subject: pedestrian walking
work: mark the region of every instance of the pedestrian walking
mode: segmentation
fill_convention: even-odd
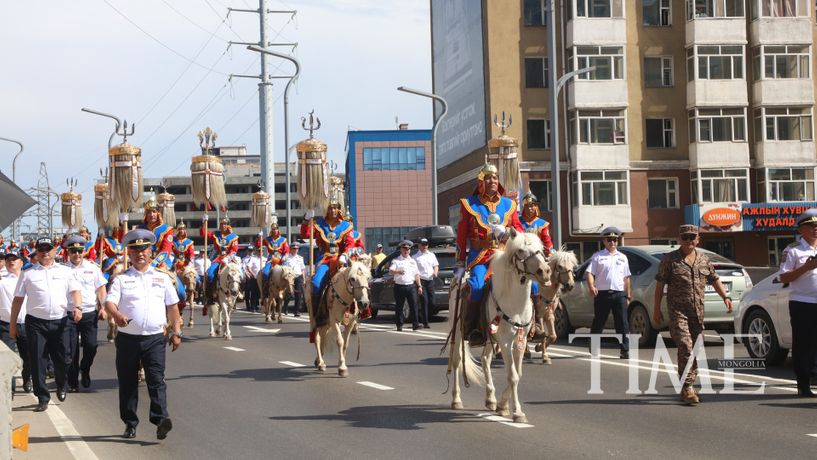
[[[82,318],[78,321],[69,323],[70,344],[72,359],[68,372],[68,384],[71,392],[79,392],[80,372],[82,388],[89,388],[91,383],[90,370],[97,352],[98,319],[106,320],[107,316],[104,311],[98,311],[98,306],[104,305],[107,282],[99,266],[93,263],[85,258],[87,242],[83,237],[74,235],[68,238],[64,244],[69,260],[67,266],[73,270],[81,288],[82,308]],[[80,350],[83,357],[80,361]]]
[[[375,252],[371,256],[371,269],[373,270],[377,268],[380,264],[386,258],[386,254],[384,252],[383,246],[380,242],[376,246]]]
[[[248,311],[253,312],[259,311],[259,304],[260,292],[258,284],[256,280],[256,276],[262,265],[261,257],[256,255],[254,248],[251,246],[247,248],[247,255],[243,258],[241,262],[245,275],[244,285],[245,293],[245,304]]]
[[[405,319],[403,316],[403,303],[408,302],[412,324],[412,329],[416,330],[420,327],[419,322],[417,305],[418,301],[418,293],[422,294],[423,290],[417,263],[410,255],[410,250],[413,244],[410,240],[403,240],[399,245],[400,251],[400,255],[392,260],[388,272],[394,276],[394,290],[396,327],[398,331],[402,331],[402,326]]]
[[[29,354],[28,342],[26,338],[24,323],[26,312],[26,300],[22,303],[16,326],[17,334],[16,341],[10,337],[10,326],[12,305],[14,297],[14,292],[21,273],[22,261],[17,251],[10,251],[0,256],[5,263],[6,273],[0,279],[0,340],[14,350],[18,352],[23,363],[22,374],[24,392],[28,393],[32,391],[31,361]]]
[[[294,290],[294,316],[298,317],[303,310],[304,312],[305,302],[304,300],[305,264],[303,259],[298,252],[300,247],[299,242],[294,242],[290,247],[290,252],[283,260],[283,265],[291,268],[293,272],[296,276]],[[288,307],[289,299],[285,300],[285,311]]]
[[[421,301],[418,307],[420,314],[420,318],[424,328],[429,328],[429,311],[436,311],[434,304],[434,280],[438,277],[439,263],[435,254],[429,251],[429,243],[426,238],[422,238],[419,243],[419,250],[413,257],[417,264],[422,288],[421,293]]]
[[[797,380],[798,396],[811,398],[815,396],[810,387],[810,376],[817,354],[817,269],[817,209],[812,208],[801,214],[796,220],[797,230],[801,237],[799,242],[792,243],[782,252],[779,278],[781,283],[789,283],[789,308],[792,336],[792,355],[793,369]]]
[[[25,318],[25,334],[28,341],[34,391],[39,402],[34,411],[41,412],[47,410],[50,394],[45,382],[47,363],[49,356],[53,364],[56,383],[56,392],[58,400],[65,401],[67,391],[67,369],[72,359],[69,346],[70,320],[79,321],[82,315],[80,285],[71,269],[55,262],[56,248],[52,239],[47,237],[41,237],[35,242],[38,263],[22,272],[15,289],[10,320],[10,337],[15,340],[18,336],[16,328],[24,300],[27,300]]]
[[[152,232],[137,228],[125,235],[123,239],[132,267],[115,278],[106,299],[106,308],[119,328],[116,340],[116,366],[119,389],[119,406],[120,418],[125,424],[124,438],[134,438],[139,420],[137,413],[138,391],[138,374],[140,362],[144,368],[150,402],[149,421],[157,426],[156,439],[164,439],[173,426],[168,414],[165,376],[166,346],[169,342],[175,352],[181,344],[181,320],[177,305],[179,298],[170,276],[151,266],[152,247],[156,240]],[[169,323],[168,336],[164,335],[165,323]]]
[[[591,294],[594,298],[594,317],[591,328],[592,335],[601,333],[611,312],[613,316],[616,333],[622,335],[620,346],[620,358],[629,359],[629,341],[628,334],[629,330],[627,310],[631,295],[630,278],[631,274],[627,257],[616,249],[622,233],[618,227],[608,227],[602,230],[602,240],[605,248],[593,254],[588,268],[586,272],[587,285]]]
[[[681,225],[679,229],[680,248],[664,256],[658,270],[655,289],[653,319],[659,325],[664,322],[661,306],[665,285],[667,289],[667,303],[669,314],[669,329],[677,350],[677,361],[679,376],[682,376],[688,365],[694,344],[703,331],[704,325],[704,298],[706,285],[710,284],[723,299],[727,312],[732,313],[732,300],[727,293],[708,257],[696,249],[699,242],[698,228],[694,225]],[[680,397],[683,404],[694,405],[700,402],[699,396],[693,388],[697,375],[697,360],[693,360],[683,384]]]

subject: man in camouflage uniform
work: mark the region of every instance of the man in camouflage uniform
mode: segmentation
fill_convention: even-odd
[[[698,228],[693,225],[681,225],[679,229],[680,239],[678,249],[664,256],[657,273],[654,302],[654,321],[659,325],[664,323],[661,306],[665,284],[667,288],[667,302],[669,314],[669,329],[677,348],[678,373],[682,376],[691,356],[693,347],[704,328],[704,298],[706,285],[711,284],[723,299],[728,313],[732,311],[732,300],[727,293],[708,257],[696,249],[699,242]],[[683,386],[680,397],[682,402],[687,405],[695,405],[701,401],[693,388],[697,375],[697,360],[693,360]]]

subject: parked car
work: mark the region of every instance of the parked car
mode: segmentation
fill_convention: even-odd
[[[456,247],[448,245],[429,247],[429,251],[435,254],[440,265],[434,288],[434,307],[428,311],[430,316],[436,315],[439,311],[448,309],[448,296],[450,284],[453,277],[456,255]],[[379,310],[395,311],[395,302],[393,292],[394,283],[393,277],[389,272],[389,266],[392,260],[399,255],[399,249],[389,254],[373,271],[373,275],[370,287],[370,301],[373,312],[373,317],[377,315]],[[409,308],[406,301],[402,307],[404,318],[409,318]],[[411,251],[412,255],[416,253],[416,247]]]
[[[750,338],[742,340],[750,356],[754,358],[764,359],[768,365],[779,364],[785,360],[791,347],[792,339],[791,325],[788,306],[789,294],[788,284],[781,283],[778,277],[779,272],[765,278],[743,295],[735,311],[734,328],[736,333],[760,335],[760,339]]]
[[[629,328],[631,333],[642,334],[638,346],[653,346],[659,332],[668,328],[668,316],[665,296],[662,305],[665,321],[660,324],[655,323],[652,318],[655,286],[655,277],[660,263],[665,255],[675,250],[676,246],[663,245],[655,246],[624,246],[617,249],[628,257],[631,274],[631,292],[632,298],[628,307]],[[559,336],[564,337],[581,327],[591,327],[594,315],[593,298],[587,286],[585,273],[589,264],[589,259],[577,268],[574,289],[561,297],[561,308],[556,311],[556,329]],[[752,287],[751,279],[743,266],[713,252],[697,248],[709,257],[730,296],[737,300],[748,289]],[[733,313],[727,313],[725,305],[712,286],[707,286],[705,298],[705,324],[707,328],[730,332],[733,327]],[[609,315],[605,328],[613,328],[612,315]]]

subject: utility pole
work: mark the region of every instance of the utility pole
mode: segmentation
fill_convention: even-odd
[[[275,181],[274,176],[275,164],[273,152],[272,98],[272,88],[271,77],[268,71],[268,56],[262,53],[261,58],[261,76],[231,75],[231,76],[255,78],[260,78],[259,89],[260,153],[261,181],[265,190],[271,195],[271,212],[275,215]],[[229,8],[228,12],[242,12],[259,14],[260,24],[260,37],[259,42],[230,42],[230,44],[255,45],[262,47],[266,47],[271,45],[268,40],[267,22],[268,14],[284,13],[294,16],[296,11],[267,10],[266,5],[266,0],[259,0],[259,6],[258,10]]]

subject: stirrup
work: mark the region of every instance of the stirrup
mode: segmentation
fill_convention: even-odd
[[[474,329],[467,335],[466,339],[469,343],[470,346],[481,346],[485,345],[486,341],[485,334],[478,329]]]

